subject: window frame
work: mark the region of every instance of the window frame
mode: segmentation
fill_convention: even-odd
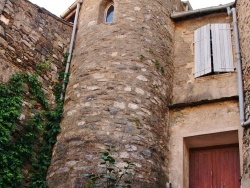
[[[114,17],[115,19],[114,15],[115,9],[114,2],[110,2],[106,7],[104,13],[104,23],[105,23],[109,24],[114,23]],[[114,9],[113,12],[113,17],[112,22],[107,22],[108,10],[109,10],[112,5]]]
[[[194,32],[194,62],[195,66],[194,71],[195,78],[213,74],[225,73],[230,72],[234,72],[235,70],[233,59],[232,36],[231,27],[230,23],[214,23],[212,24],[208,24],[198,28]],[[227,48],[224,48],[226,44]]]

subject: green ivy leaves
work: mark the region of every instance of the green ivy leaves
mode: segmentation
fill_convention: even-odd
[[[56,140],[56,136],[60,130],[60,126],[59,125],[63,110],[63,101],[57,98],[57,104],[53,109],[49,105],[42,89],[42,85],[38,80],[38,75],[23,73],[18,73],[13,75],[9,82],[6,84],[0,84],[0,170],[0,187],[8,188],[17,187],[47,187],[46,178],[47,169],[50,163],[52,147]],[[23,109],[23,101],[27,101],[33,104],[28,107],[25,121],[19,119],[20,116]],[[62,92],[60,89],[56,92]]]
[[[126,188],[124,187],[131,188],[131,186],[132,188],[130,178],[131,180],[132,171],[135,165],[131,162],[127,161],[123,161],[127,164],[122,168],[117,168],[115,164],[116,164],[116,160],[115,159],[112,155],[112,153],[115,148],[114,146],[107,146],[107,147],[106,151],[102,152],[100,152],[102,162],[101,160],[100,166],[101,164],[104,168],[104,172],[96,174],[83,174],[83,177],[88,179],[86,180],[89,180],[85,183],[84,188]]]

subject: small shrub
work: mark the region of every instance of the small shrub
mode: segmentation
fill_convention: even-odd
[[[117,168],[115,164],[116,164],[116,160],[112,157],[111,152],[113,151],[114,147],[110,146],[108,146],[105,152],[100,152],[102,161],[101,160],[100,166],[101,164],[104,168],[104,169],[103,173],[93,174],[83,174],[83,178],[87,178],[87,181],[83,188],[126,188],[131,188],[131,183],[130,179],[132,174],[131,172],[134,168],[134,164],[133,163],[128,161],[124,161],[127,165],[122,168]]]
[[[153,61],[155,65],[156,70],[161,72],[163,75],[165,72],[164,68],[158,60],[153,60]]]
[[[139,130],[142,126],[140,119],[137,117],[136,116],[133,120],[133,121],[136,125],[136,126]]]
[[[155,65],[155,68],[158,70],[160,70],[161,66],[159,61],[158,60],[154,60],[156,61],[153,61]]]
[[[44,72],[48,71],[51,67],[52,60],[48,59],[45,59],[47,60],[38,63],[36,67],[37,71],[40,73],[40,72]]]
[[[62,82],[61,78],[54,88],[56,99],[56,105],[50,106],[42,87],[42,83],[38,81],[38,75],[34,74],[29,74],[21,72],[13,75],[7,84],[0,84],[0,170],[0,188],[23,187],[38,188],[46,188],[47,186],[46,178],[47,170],[51,160],[52,148],[56,141],[56,137],[60,130],[60,123],[63,113],[63,103],[64,99],[59,97],[63,92],[61,88]],[[24,120],[20,121],[19,117],[24,109],[23,104],[24,100],[28,102],[27,110],[29,110]],[[43,71],[50,68],[50,61],[46,61],[38,64],[38,70]]]
[[[140,55],[140,61],[142,62],[146,59],[144,55]]]

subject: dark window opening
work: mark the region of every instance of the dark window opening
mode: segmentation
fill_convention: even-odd
[[[108,8],[106,18],[106,23],[112,23],[113,22],[114,12],[114,6],[112,5]]]
[[[75,12],[74,14],[70,16],[67,20],[68,21],[72,23],[74,23],[75,16]]]
[[[212,71],[211,75],[212,74],[214,73],[214,69],[213,56],[213,49],[212,36],[211,38],[212,34],[212,32],[210,29],[210,43],[211,57],[211,64],[212,68],[211,66]]]

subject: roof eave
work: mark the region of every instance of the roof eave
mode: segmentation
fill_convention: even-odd
[[[64,19],[70,14],[74,11],[76,10],[77,4],[79,1],[80,0],[76,0],[69,8],[60,15],[61,18]]]
[[[235,2],[231,2],[233,3],[229,3],[224,5],[216,6],[205,8],[193,10],[180,12],[175,12],[171,14],[171,18],[174,20],[183,19],[187,19],[187,18],[205,14],[214,13],[224,11],[226,12],[227,11],[227,7],[233,7],[235,4]]]
[[[189,10],[193,10],[193,9],[189,1],[190,0],[186,1],[181,1],[184,3],[188,6]]]

